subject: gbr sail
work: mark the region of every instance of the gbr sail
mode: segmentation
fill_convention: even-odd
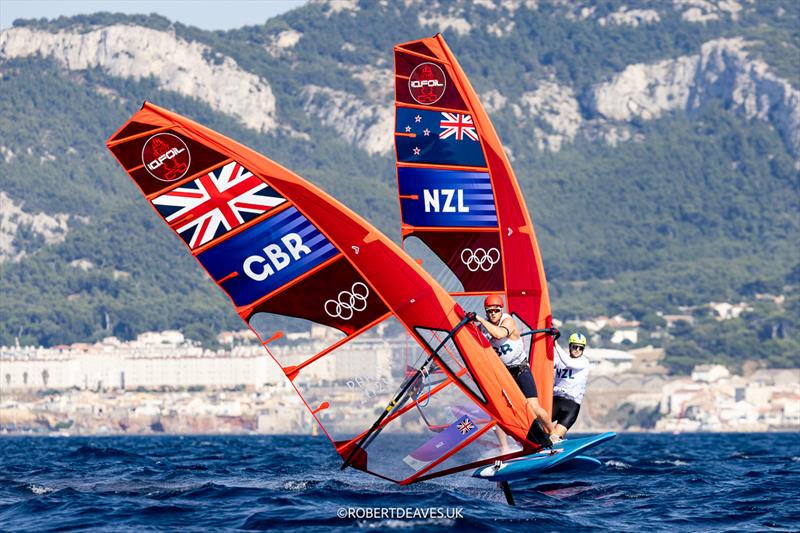
[[[521,454],[537,448],[525,439],[531,424],[521,392],[460,306],[409,256],[355,213],[313,185],[259,154],[187,118],[147,103],[106,144],[155,210],[228,297],[239,315],[252,329],[294,387],[314,419],[348,465],[403,484],[485,464],[502,451],[492,429],[498,425],[524,445]],[[290,332],[312,333],[309,341],[286,340]],[[164,257],[164,269],[176,268]]]
[[[478,97],[442,35],[395,45],[395,132],[396,166],[404,248],[466,309],[482,312],[483,296],[497,294],[504,296],[507,311],[515,317],[521,331],[552,330],[552,318],[544,269],[530,217],[514,173],[493,126]],[[553,382],[553,339],[547,333],[524,336],[541,405],[551,414]]]

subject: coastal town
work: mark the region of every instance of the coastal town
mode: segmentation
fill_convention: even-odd
[[[0,433],[100,434],[197,433],[321,434],[315,415],[333,438],[359,429],[384,407],[386,390],[396,391],[418,354],[409,350],[406,336],[363,335],[337,349],[335,356],[323,358],[307,366],[290,381],[280,366],[288,369],[335,342],[328,331],[316,329],[289,335],[266,352],[249,330],[219,334],[220,349],[210,351],[186,339],[179,331],[149,332],[125,343],[111,336],[93,344],[81,343],[50,348],[13,346],[0,348]],[[592,363],[591,376],[575,432],[614,431],[659,431],[663,432],[796,430],[800,424],[800,369],[752,369],[737,376],[721,365],[698,365],[689,376],[670,376],[660,364],[662,349],[646,347],[632,350],[589,348],[585,355]],[[404,416],[400,423],[403,431],[423,431],[419,416]],[[429,414],[436,411],[435,401],[430,401]]]

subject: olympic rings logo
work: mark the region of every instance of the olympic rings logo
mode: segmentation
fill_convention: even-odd
[[[332,318],[339,318],[346,321],[350,320],[356,312],[364,311],[367,307],[367,299],[369,295],[369,290],[366,284],[359,282],[355,282],[352,286],[350,291],[343,291],[339,292],[337,299],[330,299],[325,302],[324,307],[326,314]]]
[[[480,270],[486,272],[490,271],[500,260],[500,253],[498,249],[493,247],[487,250],[480,248],[473,249],[465,248],[461,254],[461,260],[471,273]]]

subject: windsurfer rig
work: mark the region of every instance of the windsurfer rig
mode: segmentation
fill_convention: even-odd
[[[280,367],[345,463],[385,479],[406,484],[492,463],[502,454],[493,427],[500,427],[517,441],[518,447],[503,459],[536,452],[540,447],[527,439],[533,419],[526,409],[523,394],[461,306],[411,257],[357,214],[307,181],[254,151],[210,129],[170,111],[147,103],[106,142],[108,147],[152,207],[227,296],[242,319],[248,324]],[[387,334],[404,334],[415,348],[410,352],[394,349],[388,359],[377,357],[375,347]],[[288,343],[275,324],[288,324],[287,329],[315,331],[313,344]],[[165,257],[162,266],[167,273],[176,266]],[[506,288],[514,302],[525,296]]]

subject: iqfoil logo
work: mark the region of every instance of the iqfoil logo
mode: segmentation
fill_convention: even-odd
[[[444,94],[446,87],[446,78],[444,72],[441,67],[433,63],[427,62],[416,65],[409,78],[409,90],[412,97],[417,103],[425,105],[431,105],[439,101]]]
[[[159,180],[167,182],[173,182],[183,177],[188,171],[191,161],[190,153],[187,145],[182,139],[171,133],[159,133],[149,138],[145,143],[142,150],[142,162],[149,174]]]

